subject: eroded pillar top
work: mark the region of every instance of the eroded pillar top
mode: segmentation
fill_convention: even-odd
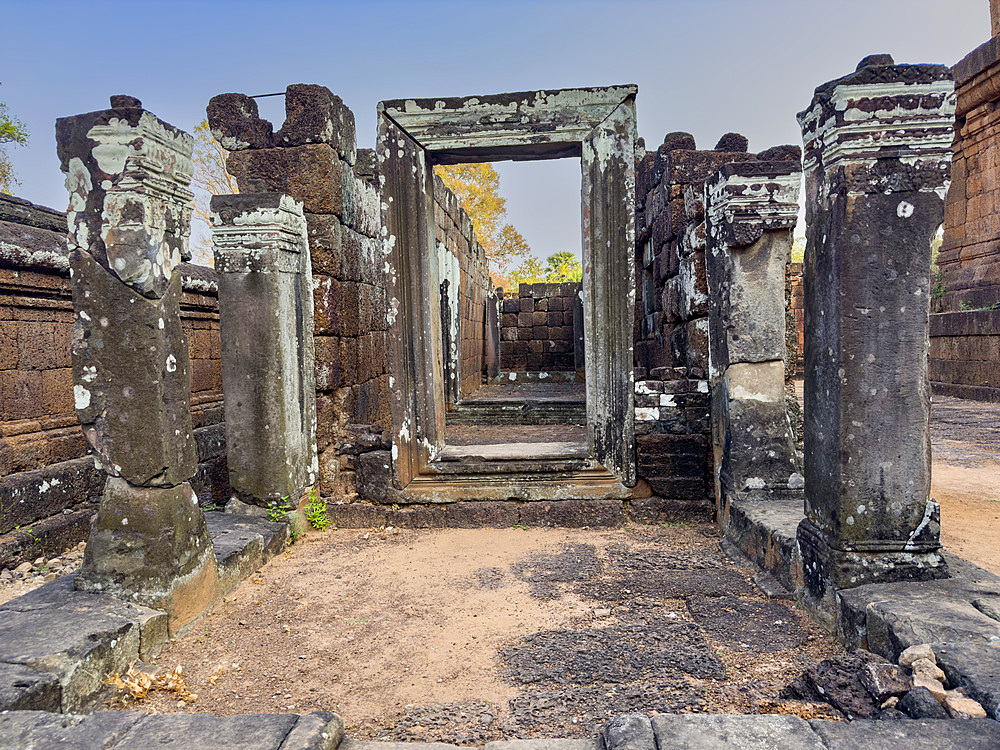
[[[159,298],[166,292],[173,270],[190,256],[188,245],[193,194],[191,190],[193,137],[143,109],[140,101],[131,96],[112,96],[110,108],[56,120],[57,149],[70,198],[67,216],[70,248],[87,252],[113,275],[146,297]]]
[[[947,173],[950,163],[955,97],[951,71],[948,66],[935,64],[895,64],[891,55],[879,54],[864,58],[853,73],[818,86],[808,108],[797,116],[803,134],[805,171],[843,167],[852,170],[847,187],[849,191],[874,192],[919,189],[924,185],[914,182],[925,169],[936,173],[927,176],[927,183],[940,190],[942,172]],[[882,172],[875,168],[876,161],[887,157],[904,157],[910,170],[902,177],[897,170]]]

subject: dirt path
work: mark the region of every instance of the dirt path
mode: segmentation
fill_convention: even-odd
[[[673,526],[602,531],[549,529],[336,531],[313,535],[270,564],[200,624],[196,631],[170,645],[156,660],[157,669],[182,664],[197,701],[183,707],[165,696],[145,700],[143,710],[218,713],[336,710],[358,738],[483,742],[491,739],[588,733],[608,716],[632,710],[746,712],[776,698],[778,691],[806,668],[840,648],[791,603],[765,600],[748,581],[749,570],[735,566],[719,550],[715,527]]]

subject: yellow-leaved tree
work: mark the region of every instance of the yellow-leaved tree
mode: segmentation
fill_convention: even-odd
[[[435,172],[455,195],[470,218],[477,238],[485,251],[494,285],[504,287],[509,283],[508,275],[515,264],[530,255],[530,248],[524,238],[506,219],[506,202],[499,190],[500,177],[491,163],[465,163],[454,165],[440,165],[435,167]]]
[[[191,247],[194,262],[204,265],[214,265],[214,261],[211,237],[211,224],[209,204],[212,195],[233,194],[238,192],[237,180],[226,171],[225,165],[228,152],[213,138],[207,120],[203,120],[194,130],[194,149],[192,157],[193,167],[192,188],[195,193],[193,209],[195,221],[204,225],[192,232]]]

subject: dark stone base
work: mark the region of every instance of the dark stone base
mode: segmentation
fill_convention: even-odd
[[[837,620],[839,609],[836,595],[838,590],[848,589],[874,583],[889,583],[903,581],[928,581],[948,577],[948,565],[940,548],[911,551],[897,549],[854,551],[847,551],[834,548],[824,533],[813,525],[807,518],[798,525],[796,540],[801,557],[802,581],[799,597],[821,622],[832,629]]]
[[[121,478],[109,477],[97,516],[92,526],[83,561],[76,583],[78,589],[95,593],[104,593],[166,611],[170,619],[170,631],[175,632],[201,615],[219,597],[219,578],[211,540],[197,497],[188,483],[166,488],[134,487]]]

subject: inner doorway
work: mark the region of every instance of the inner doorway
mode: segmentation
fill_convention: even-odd
[[[446,502],[458,499],[543,499],[563,497],[628,497],[636,483],[632,391],[632,327],[634,300],[634,202],[635,86],[531,92],[480,97],[389,101],[379,104],[379,166],[383,187],[383,231],[389,271],[390,321],[393,327],[393,473],[398,486],[412,502]],[[584,274],[579,294],[582,305],[586,442],[556,450],[523,449],[517,454],[490,455],[447,445],[448,394],[460,406],[444,349],[449,338],[442,319],[444,275],[436,243],[433,165],[506,160],[536,160],[580,157]]]

